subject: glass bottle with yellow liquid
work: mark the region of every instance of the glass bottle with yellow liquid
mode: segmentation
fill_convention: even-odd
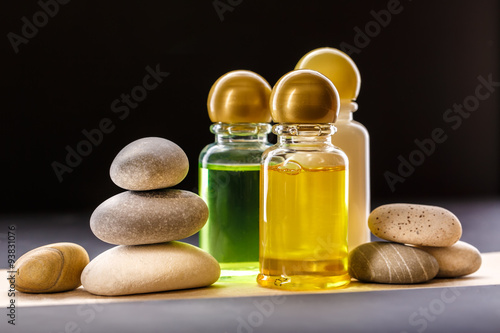
[[[342,149],[348,157],[350,166],[349,175],[349,212],[348,235],[348,245],[349,251],[364,243],[370,242],[370,231],[368,227],[368,216],[370,212],[370,177],[369,148],[369,135],[367,130],[363,125],[353,119],[353,113],[359,108],[355,101],[359,93],[361,82],[359,70],[353,60],[345,53],[337,49],[325,47],[313,50],[302,57],[296,65],[296,69],[309,69],[318,71],[328,77],[338,90],[340,101],[340,109],[339,116],[335,124],[338,131],[333,138],[333,144]]]
[[[348,216],[348,160],[346,154],[332,144],[332,136],[336,130],[334,125],[339,109],[339,95],[331,81],[318,72],[310,70],[297,70],[287,74],[280,79],[272,90],[270,104],[272,119],[279,124],[273,126],[273,132],[278,135],[278,143],[265,151],[262,157],[260,179],[260,273],[257,280],[260,286],[288,290],[308,290],[337,288],[345,286],[351,281],[348,272],[347,230]]]
[[[221,281],[230,282],[254,282],[258,271],[259,246],[259,183],[260,161],[263,152],[271,145],[267,140],[271,129],[270,121],[269,102],[271,87],[266,80],[254,72],[241,70],[225,73],[213,84],[208,97],[207,105],[210,118],[213,123],[210,129],[215,135],[215,142],[208,145],[201,152],[199,158],[199,194],[205,201],[209,209],[209,217],[207,223],[200,231],[200,247],[214,256],[221,265]]]

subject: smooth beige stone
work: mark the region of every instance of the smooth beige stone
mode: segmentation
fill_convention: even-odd
[[[218,263],[211,255],[199,248],[182,242],[169,242],[160,244],[133,246],[118,246],[104,252],[91,261],[84,270],[81,278],[84,289],[93,294],[111,296],[158,292],[181,289],[195,288],[209,286],[218,280],[220,273],[220,267]]]
[[[51,244],[34,249],[21,256],[16,262],[14,268],[16,271],[15,286],[18,291],[29,293],[51,293],[71,290],[81,286],[80,277],[84,268],[89,262],[89,256],[85,249],[79,244],[67,243],[57,243]]]
[[[205,224],[208,218],[208,208],[205,202],[196,194],[188,191],[171,189],[140,192],[123,192],[110,198],[97,207],[90,218],[90,228],[97,237],[106,242],[117,245],[135,245],[159,243],[182,239],[192,235],[201,229]]]
[[[147,137],[132,142],[123,148],[118,154],[113,161],[110,168],[110,176],[113,182],[118,186],[128,190],[138,191],[160,189],[174,186],[181,182],[188,173],[189,165],[188,158],[182,149],[175,143],[166,139],[155,137]]]
[[[360,245],[349,253],[349,272],[351,276],[361,281],[394,284],[408,284],[425,282],[435,277],[438,271],[439,267],[435,258],[424,251],[417,248],[390,242],[371,242]]]
[[[482,261],[481,255],[477,248],[463,241],[459,241],[450,247],[418,247],[435,257],[439,265],[439,271],[436,277],[447,278],[451,278],[458,277],[474,273],[480,268]]]
[[[424,205],[408,204],[403,204],[399,203],[380,206],[371,212],[368,219],[368,225],[372,233],[378,237],[393,242],[423,246],[429,246],[440,247],[451,246],[459,240],[462,234],[462,227],[457,217],[449,211],[441,207]]]

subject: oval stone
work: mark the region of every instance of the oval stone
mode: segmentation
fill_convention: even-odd
[[[480,268],[482,261],[481,255],[477,248],[463,241],[459,241],[450,247],[418,247],[435,257],[439,265],[439,271],[436,277],[445,278],[451,278],[458,277],[474,273]]]
[[[425,282],[435,277],[438,272],[439,267],[435,258],[424,251],[417,248],[411,247],[396,243],[388,242],[371,242],[360,245],[349,253],[349,272],[351,276],[361,281],[394,284],[408,284]]]
[[[452,245],[458,241],[462,234],[462,227],[457,217],[449,211],[441,207],[424,205],[408,204],[403,204],[399,203],[380,206],[371,212],[368,219],[368,224],[370,229],[375,236],[393,242],[424,246],[443,247]]]
[[[54,243],[31,250],[20,257],[16,262],[14,268],[16,272],[15,286],[18,291],[29,293],[51,293],[71,290],[81,286],[80,278],[82,271],[89,262],[89,257],[87,252],[82,246],[72,243]]]
[[[201,229],[205,224],[208,218],[208,208],[205,202],[197,195],[188,191],[172,189],[164,189],[155,191],[139,192],[123,192],[110,198],[97,207],[90,218],[90,226],[93,233],[100,239],[105,242],[117,245],[135,245],[159,243],[182,239],[192,235]]]
[[[113,182],[118,186],[124,189],[138,191],[160,189],[174,186],[181,182],[188,173],[189,165],[188,158],[182,149],[176,144],[169,140],[157,137],[148,137],[134,141],[123,148],[118,154],[113,161],[110,168],[110,176]]]
[[[91,261],[84,270],[82,274],[82,283],[85,289],[92,294],[110,296],[149,293],[209,286],[218,280],[220,273],[220,267],[218,263],[211,255],[199,248],[182,242],[170,242],[161,244],[133,246],[118,246],[104,252]]]

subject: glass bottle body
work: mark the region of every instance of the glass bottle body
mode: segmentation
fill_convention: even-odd
[[[369,135],[367,130],[361,123],[354,121],[352,113],[357,110],[357,104],[352,102],[342,107],[335,125],[337,128],[337,132],[332,139],[333,144],[337,146],[345,152],[349,160],[349,212],[348,235],[348,245],[349,251],[364,243],[370,242],[370,231],[368,227],[368,216],[370,212],[370,186],[369,153]]]
[[[294,125],[286,124],[274,126],[274,132],[279,135],[277,144],[267,150],[262,157],[260,181],[260,272],[258,279],[259,285],[271,288],[294,290],[326,289],[346,286],[350,281],[347,264],[347,208],[348,161],[345,154],[331,144],[331,136],[336,128],[331,125]]]
[[[211,126],[211,130],[215,135],[215,142],[206,146],[199,155],[199,194],[205,201],[209,209],[209,219],[200,232],[200,247],[210,253],[219,261],[222,270],[221,281],[236,280],[240,281],[247,280],[255,281],[255,277],[258,272],[259,204],[259,184],[260,162],[262,154],[270,145],[267,139],[267,135],[272,127],[268,124],[226,124],[218,123]]]

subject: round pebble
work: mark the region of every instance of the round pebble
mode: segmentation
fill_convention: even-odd
[[[477,248],[463,241],[459,241],[450,247],[418,247],[435,257],[439,265],[439,271],[436,277],[445,278],[451,278],[463,276],[474,273],[480,268],[482,261],[481,255]]]
[[[113,182],[120,187],[129,190],[139,191],[159,189],[175,186],[183,180],[188,173],[189,165],[188,158],[182,149],[176,144],[166,139],[155,137],[148,137],[134,141],[123,148],[118,154],[113,161],[110,168],[110,175]]]
[[[49,293],[66,291],[74,289],[81,285],[80,278],[82,271],[89,262],[89,258],[88,254],[84,248],[77,244],[64,242],[51,244],[34,249],[21,256],[16,262],[14,268],[16,272],[15,277],[15,288],[19,291],[29,293]]]
[[[459,240],[462,234],[462,227],[457,217],[449,211],[443,208],[434,206],[410,204],[400,204],[390,204],[381,206],[372,211],[368,219],[368,224],[371,231],[377,237],[393,242],[424,246],[442,247],[451,246]]]
[[[104,252],[91,261],[82,274],[82,282],[85,289],[92,294],[109,296],[149,293],[209,286],[218,280],[220,273],[220,267],[218,263],[210,254],[192,245],[180,242],[169,242],[161,244],[134,246],[118,246]]]
[[[117,245],[134,245],[160,243],[169,241],[182,239],[192,235],[201,229],[205,224],[208,218],[208,208],[205,202],[197,195],[189,191],[170,189],[142,192],[123,192],[110,198],[97,207],[90,218],[90,226],[93,233],[104,242]]]
[[[386,242],[371,242],[360,245],[349,253],[349,272],[352,277],[364,282],[370,282],[394,284],[409,284],[425,282],[435,277],[439,269],[438,263],[434,257],[422,250],[396,243]]]

